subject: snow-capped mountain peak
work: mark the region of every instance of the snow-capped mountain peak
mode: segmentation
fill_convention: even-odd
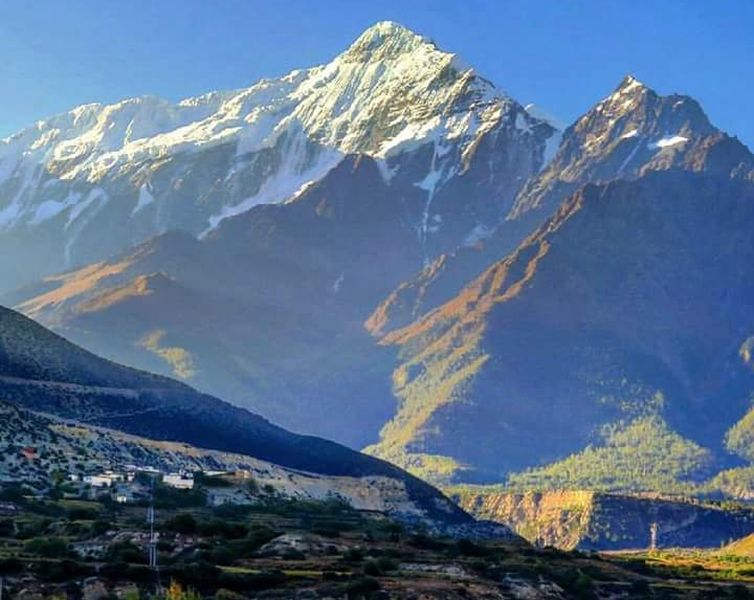
[[[345,54],[355,58],[361,54],[361,59],[378,60],[391,56],[398,56],[412,51],[421,46],[428,46],[436,50],[435,44],[429,39],[414,32],[402,25],[393,21],[381,21],[365,30],[350,47]]]
[[[750,155],[742,145],[714,127],[697,101],[688,96],[677,94],[661,95],[629,74],[614,90],[564,131],[563,140],[553,159],[538,177],[531,181],[521,193],[508,217],[515,220],[536,210],[541,214],[551,213],[566,195],[587,182],[599,182],[620,178],[631,179],[650,171],[682,167],[689,170],[716,170],[726,174],[741,173],[747,176],[751,172]]]
[[[396,23],[385,21],[368,28],[352,45],[327,64],[293,71],[278,79],[265,79],[245,89],[203,94],[174,103],[155,97],[136,97],[108,105],[87,104],[38,123],[0,142],[0,230],[23,231],[43,225],[54,229],[68,267],[75,263],[84,236],[106,217],[124,230],[124,242],[129,244],[165,230],[179,228],[198,234],[210,231],[222,221],[260,204],[285,202],[310,182],[319,180],[349,154],[365,154],[378,160],[388,181],[410,162],[414,178],[405,184],[424,191],[427,205],[454,177],[468,171],[484,138],[512,153],[509,164],[520,170],[510,185],[520,186],[531,170],[541,167],[546,139],[552,138],[553,126],[533,116],[452,53],[441,50],[432,41]],[[423,209],[419,224],[410,223],[426,238],[428,211]],[[407,158],[428,147],[432,150],[418,162]],[[87,258],[101,254],[88,247]],[[527,158],[513,158],[522,150]]]

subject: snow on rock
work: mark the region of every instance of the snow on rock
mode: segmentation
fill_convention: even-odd
[[[494,229],[493,229],[481,224],[475,227],[467,236],[464,240],[463,245],[469,247],[474,246],[490,236],[494,233]]]
[[[550,114],[537,105],[531,103],[525,106],[526,113],[535,119],[549,124],[553,129],[553,131],[546,141],[545,150],[541,169],[544,169],[550,162],[557,152],[561,144],[563,131],[567,128],[564,121]]]
[[[678,144],[682,144],[688,141],[688,138],[680,135],[674,135],[670,136],[666,136],[661,139],[656,141],[649,144],[649,148],[656,149],[661,149],[678,145]]]
[[[43,207],[28,198],[47,172],[61,181],[84,181],[96,186],[106,179],[139,171],[147,163],[226,144],[234,145],[238,161],[260,151],[279,148],[283,163],[268,171],[255,194],[221,209],[209,218],[208,228],[259,203],[283,202],[308,181],[320,179],[347,153],[364,153],[384,159],[431,142],[452,141],[464,147],[472,147],[482,135],[503,123],[516,104],[452,53],[442,51],[430,40],[388,20],[370,27],[343,53],[326,65],[294,71],[278,79],[265,79],[246,89],[205,94],[175,103],[149,96],[128,99],[109,105],[87,104],[38,123],[0,142],[0,184],[12,178],[18,181],[12,198],[4,202],[0,194],[0,226],[9,226],[24,219],[38,223],[71,206],[68,202],[86,202],[86,196],[45,199]],[[137,198],[133,216],[155,201],[141,175],[134,191]],[[516,113],[515,126],[526,134],[539,119],[528,114]]]
[[[19,274],[10,260],[0,261],[0,276],[9,290],[78,264],[103,259],[167,230],[180,229],[197,236],[208,236],[223,221],[262,204],[293,202],[352,154],[373,158],[385,183],[406,196],[406,212],[399,225],[414,232],[427,259],[460,243],[464,233],[483,221],[489,225],[505,213],[522,184],[554,154],[560,137],[549,122],[526,110],[454,54],[440,49],[430,40],[392,22],[381,22],[365,31],[350,47],[326,64],[259,81],[248,88],[206,94],[173,103],[150,95],[108,104],[86,104],[37,123],[0,142],[0,231],[13,232],[14,251],[35,257],[35,268]],[[47,245],[34,227],[45,222]],[[435,218],[441,213],[446,222],[442,224]],[[98,233],[110,226],[107,237]]]
[[[149,184],[143,184],[139,189],[139,194],[136,206],[134,208],[131,214],[134,215],[139,212],[147,206],[153,204],[155,201],[155,199],[151,192],[149,188]]]

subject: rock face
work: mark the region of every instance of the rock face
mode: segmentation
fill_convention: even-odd
[[[378,335],[405,325],[447,301],[459,292],[472,276],[479,274],[495,261],[511,252],[528,235],[554,213],[567,197],[586,184],[606,182],[618,179],[633,179],[649,172],[677,169],[754,181],[754,159],[748,149],[736,139],[715,128],[696,101],[690,97],[676,94],[661,96],[631,76],[627,76],[615,90],[564,131],[560,145],[551,161],[521,189],[505,220],[487,238],[440,256],[414,277],[404,282],[383,300],[368,321],[369,328]]]
[[[350,477],[371,477],[371,484],[362,486],[361,493],[392,504],[402,497],[410,506],[413,518],[426,518],[450,524],[468,523],[472,519],[433,488],[391,465],[318,438],[298,436],[273,425],[256,415],[228,404],[175,381],[111,363],[75,346],[30,320],[8,309],[0,309],[0,394],[6,414],[23,424],[31,412],[52,415],[36,421],[36,426],[15,427],[8,432],[14,436],[21,429],[40,436],[50,427],[50,417],[90,427],[104,427],[132,435],[167,442],[184,442],[198,447],[244,455],[291,469],[331,476]],[[111,436],[97,440],[104,457],[118,450],[127,455],[128,443],[133,448],[141,444],[160,459],[160,444],[121,438],[122,448]],[[351,492],[358,498],[358,484],[351,482]]]
[[[508,216],[510,220],[521,219],[526,212],[541,211],[548,217],[565,197],[587,183],[598,183],[618,178],[631,179],[651,171],[661,171],[675,168],[689,171],[753,179],[754,161],[747,148],[736,139],[716,129],[709,121],[699,104],[688,96],[677,95],[661,96],[633,77],[628,75],[613,93],[580,118],[564,132],[562,142],[554,158],[539,175],[533,178],[521,192]]]
[[[213,92],[175,104],[153,97],[132,98],[112,105],[88,104],[38,123],[0,142],[0,258],[0,278],[4,291],[60,270],[102,259],[169,229],[206,234],[229,216],[239,214],[261,203],[282,203],[329,172],[349,154],[365,154],[378,160],[384,180],[392,185],[393,193],[413,196],[403,216],[404,226],[415,234],[427,259],[458,244],[474,231],[489,229],[510,209],[516,194],[527,178],[543,166],[546,141],[556,133],[550,124],[533,116],[452,54],[439,50],[432,42],[396,24],[384,21],[365,31],[351,47],[328,64],[298,71],[236,91]],[[9,257],[25,255],[23,266]]]
[[[754,527],[754,512],[750,510],[724,510],[717,506],[655,498],[607,494],[585,491],[553,491],[542,493],[510,494],[502,493],[483,494],[465,493],[459,497],[460,504],[478,518],[491,519],[508,525],[517,533],[535,545],[556,547],[561,549],[604,550],[647,549],[652,547],[652,530],[656,528],[655,548],[717,548],[752,531]]]

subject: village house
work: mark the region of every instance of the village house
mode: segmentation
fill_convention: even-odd
[[[116,484],[111,496],[118,504],[129,504],[141,501],[147,499],[149,494],[146,488],[134,482],[128,482],[126,483]]]
[[[189,475],[181,473],[171,473],[163,476],[162,483],[168,486],[179,489],[194,489],[194,480],[193,475]]]
[[[114,471],[107,471],[98,474],[86,475],[83,478],[83,482],[96,488],[112,487],[114,484],[124,482],[127,480],[126,474],[113,472]]]

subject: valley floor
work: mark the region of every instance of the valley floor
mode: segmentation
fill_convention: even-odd
[[[600,553],[534,548],[524,543],[470,541],[433,536],[419,530],[411,530],[376,513],[358,512],[339,502],[318,502],[278,499],[252,506],[205,507],[191,491],[158,489],[155,497],[158,570],[147,565],[148,530],[146,505],[119,505],[107,500],[92,501],[43,499],[24,496],[17,488],[5,488],[0,505],[0,577],[4,578],[4,599],[33,600],[66,598],[92,600],[164,597],[168,600],[197,600],[202,597],[222,600],[267,599],[404,599],[408,600],[622,598],[754,598],[754,559],[711,551],[664,551],[657,553]]]

